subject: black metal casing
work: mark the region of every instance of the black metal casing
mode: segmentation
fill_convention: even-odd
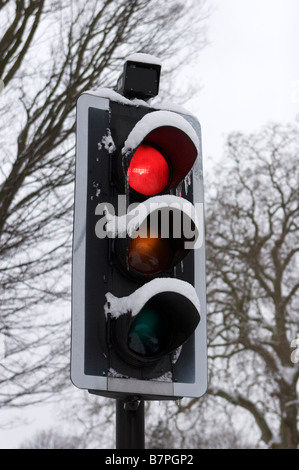
[[[193,387],[198,383],[198,365],[196,357],[198,332],[193,334],[182,347],[179,357],[175,363],[172,353],[167,355],[157,362],[140,367],[127,363],[113,345],[113,322],[104,312],[107,291],[120,298],[130,295],[147,281],[141,277],[131,276],[120,266],[117,256],[117,240],[107,237],[99,240],[95,232],[95,226],[100,217],[95,215],[98,204],[108,202],[118,209],[118,195],[127,193],[120,171],[122,160],[121,150],[129,134],[136,124],[147,114],[157,110],[148,106],[137,106],[110,100],[87,93],[81,100],[85,118],[80,120],[85,126],[84,135],[77,147],[77,158],[87,159],[83,170],[77,160],[76,173],[76,193],[75,204],[85,207],[85,215],[82,215],[82,208],[75,210],[75,220],[80,219],[85,229],[84,237],[78,228],[74,243],[74,256],[78,258],[73,269],[72,376],[72,380],[77,387],[89,389],[92,393],[117,398],[131,394],[138,394],[148,399],[176,398],[178,396],[200,396],[206,390],[206,365],[201,372],[201,383],[197,391],[177,394],[167,383],[159,382],[159,377],[170,371],[172,375],[171,384],[178,383]],[[196,270],[194,252],[192,249],[180,264],[158,276],[184,280],[194,286],[196,282],[195,275]],[[194,204],[194,177],[188,186],[182,185],[182,197]],[[205,297],[201,294],[201,313],[200,338],[205,338]],[[86,185],[86,198],[78,203],[80,189]],[[202,247],[200,262],[204,264],[204,247]],[[125,389],[129,379],[133,379],[132,385]],[[82,273],[76,274],[83,261]],[[79,323],[84,331],[77,333]],[[84,318],[83,322],[79,318],[81,309]],[[206,344],[201,344],[201,347],[205,354]],[[126,206],[120,209],[122,215],[126,210]],[[153,391],[148,385],[152,379]],[[134,202],[134,196],[132,192],[130,202]],[[125,327],[126,320],[124,317],[121,321]],[[176,194],[176,187],[169,193]],[[206,357],[200,362],[205,365]],[[189,116],[185,116],[188,121],[192,121]],[[79,305],[75,298],[81,299]],[[204,286],[200,292],[206,291]],[[81,292],[74,293],[77,288]],[[110,148],[106,141],[110,141]],[[80,251],[81,255],[75,254]]]

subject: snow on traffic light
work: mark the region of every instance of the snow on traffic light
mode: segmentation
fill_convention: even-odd
[[[116,398],[130,395],[139,395],[147,399],[170,399],[185,396],[198,397],[205,393],[207,385],[205,271],[203,187],[200,125],[194,117],[181,111],[156,108],[148,103],[150,83],[145,81],[146,85],[142,101],[142,87],[138,85],[138,99],[134,98],[134,89],[130,88],[129,98],[107,88],[85,93],[78,98],[77,109],[76,179],[73,256],[72,321],[72,350],[71,373],[73,384],[97,394]],[[157,76],[157,63],[151,71],[149,60],[140,65],[144,78],[148,72],[151,79]],[[129,65],[138,76],[138,62],[134,56]],[[129,89],[125,83],[121,89]]]

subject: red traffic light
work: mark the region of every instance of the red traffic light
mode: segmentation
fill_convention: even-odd
[[[147,196],[155,196],[176,187],[188,174],[192,168],[199,151],[200,143],[196,132],[186,119],[175,113],[167,111],[156,111],[147,114],[137,122],[128,137],[121,152],[121,163],[120,167],[123,168],[123,159],[124,157],[129,161],[127,173],[127,183],[132,189],[141,194]]]
[[[136,150],[132,159],[131,159],[127,174],[127,183],[132,189],[141,194],[148,196],[153,196],[159,194],[167,187],[170,177],[170,168],[164,156],[155,148],[146,144],[141,144]]]

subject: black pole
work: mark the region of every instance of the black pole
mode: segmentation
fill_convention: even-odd
[[[128,397],[124,399],[116,399],[116,449],[144,449],[145,441],[145,436],[144,438],[145,431],[144,408],[144,400],[139,397]]]

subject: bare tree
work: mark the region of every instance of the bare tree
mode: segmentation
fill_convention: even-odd
[[[271,124],[252,136],[234,132],[228,140],[222,165],[206,180],[206,211],[208,327],[210,382],[207,396],[201,399],[184,399],[176,403],[151,404],[147,414],[147,446],[158,448],[280,448],[295,449],[298,445],[298,384],[299,372],[298,355],[294,354],[294,340],[299,337],[298,267],[299,247],[299,172],[298,168],[299,136],[299,126]],[[80,419],[85,426],[85,434],[93,435],[104,409],[95,411],[90,408],[93,418],[93,430],[89,425],[89,419]],[[109,429],[113,426],[113,415],[110,422],[104,414],[103,419]],[[83,406],[76,406],[76,410],[83,410]]]
[[[6,358],[0,362],[0,404],[18,406],[25,403],[32,403],[66,386],[69,355],[69,307],[62,301],[68,301],[69,293],[74,167],[74,111],[77,98],[84,90],[115,85],[124,57],[133,52],[140,51],[154,54],[165,60],[164,73],[172,70],[203,47],[205,35],[203,21],[206,17],[205,0],[193,0],[169,2],[159,0],[71,0],[64,2],[57,0],[0,0],[0,77],[6,86],[0,97],[0,141],[1,145],[0,208],[0,253],[1,257],[0,276],[1,302],[0,334],[6,345]],[[51,303],[58,300],[59,304],[55,308]]]
[[[69,436],[62,434],[54,429],[49,429],[51,430],[37,432],[35,436],[29,440],[26,440],[20,447],[20,449],[26,449],[43,450],[48,449],[52,450],[57,449],[63,450],[68,449],[75,449],[75,450],[84,448],[80,438],[75,436]]]
[[[257,438],[248,439],[246,432],[246,427],[242,426],[242,430],[233,424],[237,417],[229,404],[224,405],[219,398],[209,396],[199,400],[163,401],[159,402],[151,401],[145,401],[145,448],[150,449],[229,449],[254,448]],[[67,396],[69,401],[63,401],[61,405],[60,418],[70,429],[70,435],[75,428],[82,446],[89,449],[115,449],[116,428],[115,415],[115,400],[110,400],[78,392]]]
[[[261,440],[268,448],[296,449],[298,445],[298,390],[299,364],[292,360],[292,341],[297,337],[299,330],[298,292],[299,228],[299,173],[298,169],[299,131],[297,126],[272,124],[253,135],[232,134],[228,140],[224,162],[208,185],[212,188],[207,201],[207,261],[209,316],[209,327],[208,332],[211,370],[209,394],[227,401],[234,408],[246,411],[248,417],[252,418]],[[179,410],[194,409],[197,405],[195,400]]]

